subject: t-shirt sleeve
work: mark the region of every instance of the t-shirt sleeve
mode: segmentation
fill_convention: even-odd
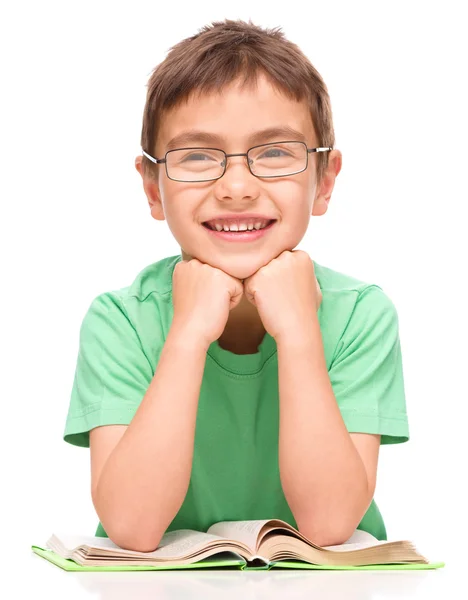
[[[402,359],[397,311],[393,303],[379,286],[369,286],[360,293],[351,316],[341,338],[329,371],[329,376],[342,417],[349,432],[381,434],[381,444],[403,443],[409,440],[409,432],[404,385]]]
[[[143,350],[137,333],[129,320],[122,300],[115,294],[109,292],[100,295],[93,300],[82,322],[79,338],[79,350],[66,423],[63,438],[65,442],[82,447],[89,447],[89,432],[93,427],[115,424],[129,425],[153,378],[152,368]]]

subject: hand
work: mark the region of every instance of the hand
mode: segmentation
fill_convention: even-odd
[[[183,331],[184,337],[188,335],[197,343],[201,343],[207,348],[215,340],[219,338],[224,330],[231,310],[237,306],[243,296],[243,286],[240,280],[233,277],[221,270],[194,259],[188,260],[183,260],[177,263],[173,275],[173,293],[174,315],[171,328],[179,332]]]
[[[322,294],[315,274],[313,262],[306,252],[298,250],[296,251],[285,251],[244,281],[244,292],[247,298],[257,309],[266,330],[275,340],[284,335],[303,334],[305,328],[312,318],[316,317],[316,313],[322,301]]]

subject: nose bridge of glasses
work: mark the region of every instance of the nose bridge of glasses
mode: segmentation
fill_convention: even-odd
[[[225,153],[225,159],[222,164],[224,167],[226,162],[228,162],[228,158],[231,158],[230,162],[233,162],[231,157],[242,157],[242,161],[238,163],[241,164],[247,159],[250,165],[253,163],[253,160],[248,158],[248,154],[247,152],[245,153],[230,153],[232,154]],[[227,165],[226,163],[226,167],[227,169]]]

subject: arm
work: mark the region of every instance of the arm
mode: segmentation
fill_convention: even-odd
[[[350,537],[364,515],[373,497],[380,436],[363,436],[355,433],[357,442],[368,457],[369,477],[364,463],[343,421],[327,371],[318,317],[315,315],[309,328],[303,330],[299,336],[296,332],[277,340],[280,408],[279,459],[280,473],[283,491],[300,530],[307,537],[321,546],[343,543]]]
[[[95,509],[106,532],[115,543],[126,548],[142,551],[151,551],[157,547],[162,536],[182,504],[188,489],[192,465],[195,428],[199,395],[206,357],[206,349],[198,343],[191,342],[179,331],[171,330],[164,345],[154,377],[129,426],[105,463],[93,495]]]

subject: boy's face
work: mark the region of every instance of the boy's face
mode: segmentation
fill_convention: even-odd
[[[329,165],[321,184],[317,185],[316,175],[317,153],[309,154],[308,169],[298,174],[269,179],[262,179],[250,174],[245,157],[229,157],[225,174],[216,181],[184,183],[171,180],[167,177],[164,164],[158,166],[158,180],[144,178],[144,187],[154,219],[167,221],[169,228],[181,247],[183,259],[195,258],[240,279],[247,278],[285,251],[294,249],[305,235],[311,215],[321,215],[326,212],[336,176],[341,168],[341,153],[335,149],[329,153]],[[254,132],[271,127],[287,125],[305,134],[308,149],[317,147],[315,134],[306,103],[298,103],[283,96],[262,76],[258,79],[258,90],[240,90],[238,83],[234,83],[221,94],[213,94],[191,99],[165,115],[161,125],[156,148],[146,150],[153,156],[163,159],[169,139],[184,131],[195,128],[218,135],[221,139],[217,145],[198,142],[185,144],[178,147],[216,147],[228,153],[246,152],[250,147],[263,142],[249,143],[248,139]],[[201,223],[227,213],[235,213],[241,217],[243,213],[258,213],[276,220],[272,228],[255,242],[224,241],[208,231]],[[266,139],[264,143],[294,139],[281,137],[280,139]],[[142,175],[140,155],[136,160],[136,168]]]

